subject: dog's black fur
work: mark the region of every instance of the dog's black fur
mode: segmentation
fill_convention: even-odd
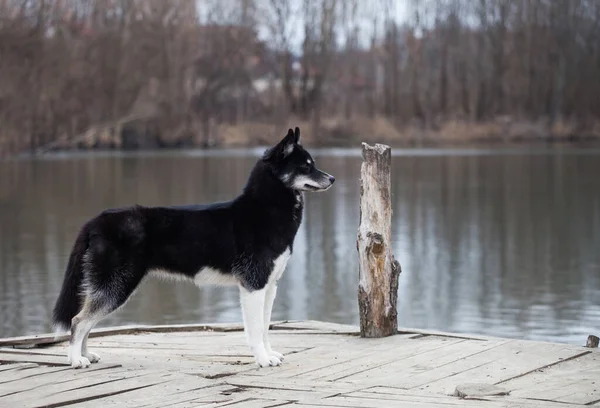
[[[104,316],[123,305],[150,270],[159,270],[193,279],[202,269],[207,267],[229,275],[248,291],[263,289],[267,283],[275,259],[287,249],[292,250],[294,240],[302,219],[303,202],[301,191],[325,190],[334,182],[333,177],[317,169],[309,153],[299,145],[299,128],[294,131],[290,130],[284,139],[266,152],[253,168],[242,194],[231,201],[217,204],[174,207],[151,207],[135,206],[131,208],[108,210],[87,222],[82,228],[75,242],[68,264],[62,289],[54,309],[54,322],[58,327],[70,328],[73,319],[85,305],[89,314],[100,312]]]

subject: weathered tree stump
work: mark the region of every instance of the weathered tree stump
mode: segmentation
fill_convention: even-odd
[[[391,189],[390,185],[391,171],[391,147],[379,143],[372,147],[363,142],[362,147],[363,164],[361,168],[360,189],[360,221],[358,233],[357,246],[359,257],[359,283],[358,294],[360,318],[361,337],[383,337],[395,334],[397,330],[397,301],[398,279],[400,272],[400,265],[394,258],[391,251]]]
[[[600,338],[594,335],[589,335],[586,343],[586,347],[591,348],[599,348]]]

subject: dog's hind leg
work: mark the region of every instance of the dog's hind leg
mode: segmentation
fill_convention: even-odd
[[[273,366],[277,366],[282,363],[277,357],[268,355],[264,342],[265,334],[265,306],[267,287],[259,290],[249,291],[240,285],[240,297],[245,331],[249,345],[257,363],[260,367]]]
[[[84,368],[100,360],[100,356],[88,350],[87,342],[90,332],[97,323],[105,317],[123,305],[133,292],[141,280],[143,273],[133,273],[120,275],[118,279],[110,279],[104,282],[107,286],[95,287],[93,284],[87,288],[87,293],[83,308],[72,320],[71,333],[71,337],[69,349],[69,362],[73,368]]]
[[[276,296],[277,288],[277,281],[267,283],[265,298],[264,315],[264,330],[263,339],[266,351],[269,356],[275,357],[281,361],[283,361],[284,356],[280,353],[271,349],[271,346],[268,337],[269,329],[271,321],[272,310]]]
[[[99,309],[88,315],[88,319],[86,319],[87,324],[85,328],[87,330],[84,334],[81,349],[81,355],[86,358],[92,363],[96,363],[100,360],[100,356],[96,353],[89,351],[87,345],[88,338],[91,331],[96,324],[103,318],[110,313],[110,309],[99,308]]]
[[[100,358],[98,355],[87,350],[87,339],[91,330],[107,313],[98,308],[94,301],[90,299],[89,294],[86,298],[83,309],[72,319],[71,334],[68,355],[68,362],[75,368],[86,368],[92,363],[98,362]]]

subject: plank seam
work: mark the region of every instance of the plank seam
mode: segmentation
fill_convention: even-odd
[[[89,338],[101,337],[117,335],[134,335],[148,333],[164,333],[187,332],[238,332],[243,331],[243,325],[233,323],[228,325],[210,324],[168,325],[138,325],[124,326],[112,328],[102,328],[94,330],[89,334]],[[49,346],[65,342],[70,338],[70,334],[61,334],[48,333],[39,335],[15,337],[0,339],[0,347],[22,348],[27,345],[37,347]],[[270,329],[273,330],[277,324],[281,324],[290,323],[287,321],[271,323]],[[309,329],[300,329],[304,331]]]
[[[53,404],[47,404],[34,407],[37,408],[57,408],[76,404],[102,398],[121,394],[146,388],[157,385],[164,382],[156,382],[158,383],[149,384],[137,387],[120,390],[108,393],[95,395],[93,396],[76,399],[68,401],[65,401]]]
[[[294,378],[318,371],[338,366],[342,366],[345,364],[356,360],[356,358],[351,358],[344,360],[339,360],[328,365],[311,369],[309,370],[303,371],[288,378]],[[372,345],[363,350],[362,353],[361,358],[367,357],[371,355],[378,354],[392,350],[394,350],[398,345],[391,345],[382,350],[378,350],[379,345]],[[408,356],[401,358],[397,360],[387,361],[379,365],[372,367],[377,368],[383,365],[392,363],[408,357]],[[323,378],[332,376],[337,374],[333,373],[332,374],[322,375],[312,378],[319,380]],[[359,373],[360,372],[354,372],[354,373],[338,378],[334,379],[330,381],[336,381],[342,378]],[[361,372],[369,370],[370,368],[360,371]],[[340,373],[338,370],[337,375]]]
[[[555,366],[568,361],[584,356],[593,352],[590,351],[586,351],[576,355],[545,365],[541,367],[536,368],[524,373],[515,376],[495,383],[495,385],[501,384],[517,378],[523,377],[534,372],[551,367]]]
[[[7,384],[12,382],[25,380],[34,377],[45,375],[52,375],[63,371],[67,371],[73,369],[70,367],[65,367],[58,370],[38,373],[15,379],[0,382],[1,385]]]
[[[410,338],[416,338],[414,339],[425,337],[436,337],[453,338],[466,340],[481,341],[489,341],[488,339],[468,337],[469,336],[464,335],[444,333],[417,333],[410,331],[399,331],[394,334],[415,334],[415,336]]]
[[[400,389],[405,389],[407,390],[419,387],[436,382],[438,381],[447,379],[453,377],[457,375],[471,371],[484,366],[491,363],[498,361],[497,358],[496,360],[492,360],[473,367],[471,367],[462,371],[459,371],[440,378],[433,379],[433,380],[422,383],[406,388],[402,388]]]
[[[351,376],[375,369],[380,368],[386,365],[392,364],[415,356],[424,354],[438,349],[448,345],[441,344],[436,347],[431,349],[430,349],[414,354],[409,355],[383,363],[354,372],[334,379],[331,381],[338,381]],[[453,344],[459,344],[465,341],[464,339]],[[327,376],[321,376],[320,379]]]

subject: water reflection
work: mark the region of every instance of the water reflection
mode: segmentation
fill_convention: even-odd
[[[600,328],[600,181],[600,153],[509,152],[502,154],[455,154],[427,154],[398,151],[393,164],[394,251],[402,266],[399,294],[399,320],[401,326],[579,343]],[[227,200],[241,189],[259,150],[212,154],[179,154],[71,156],[44,160],[24,160],[0,163],[0,336],[27,334],[50,330],[51,307],[58,293],[71,245],[82,223],[104,208],[135,204],[168,205]],[[358,218],[358,180],[361,158],[352,151],[325,151],[315,154],[318,164],[338,180],[329,192],[307,195],[307,212],[295,245],[295,253],[280,285],[273,319],[318,319],[346,323],[358,323],[356,237]],[[235,288],[195,288],[187,284],[149,280],[124,308],[101,323],[105,325],[137,323],[232,322],[241,320]]]

